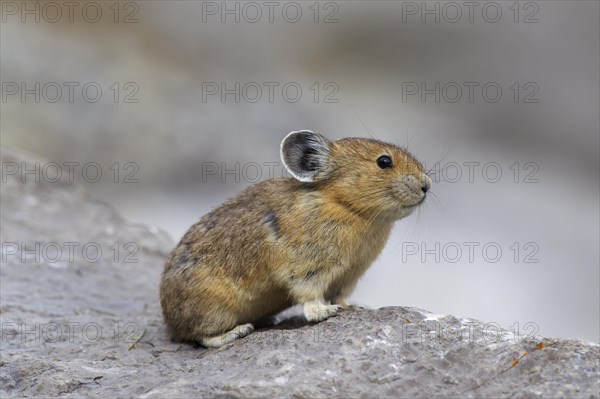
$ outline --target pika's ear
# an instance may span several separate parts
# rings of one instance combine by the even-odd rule
[[[290,132],[282,141],[281,146],[281,158],[284,165],[290,174],[299,181],[306,182],[312,182],[323,178],[325,173],[329,158],[329,141],[323,136],[317,133],[307,130]]]

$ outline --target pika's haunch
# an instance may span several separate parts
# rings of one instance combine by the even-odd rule
[[[330,141],[320,134],[308,130],[289,133],[281,142],[281,159],[292,177],[267,180],[250,187],[204,216],[188,230],[172,253],[165,267],[160,286],[160,297],[164,318],[173,337],[180,340],[196,341],[208,347],[218,347],[252,333],[254,323],[296,304],[302,304],[306,320],[316,322],[329,318],[348,305],[344,301],[354,289],[358,280],[383,249],[395,221],[408,215],[423,202],[431,183],[421,164],[402,148],[373,139],[351,138]]]

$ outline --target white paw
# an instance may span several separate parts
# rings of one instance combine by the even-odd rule
[[[309,322],[316,322],[325,320],[331,317],[336,315],[343,307],[339,305],[326,305],[319,301],[312,301],[304,304],[304,314],[306,318]]]
[[[349,304],[344,300],[334,300],[331,302],[338,304],[345,310],[355,310],[359,309],[361,310],[366,309],[364,306],[355,304]]]
[[[248,323],[248,324],[239,325],[230,331],[221,335],[210,337],[204,337],[200,339],[200,343],[205,346],[211,348],[217,348],[230,343],[234,341],[239,338],[242,338],[248,335],[254,331],[254,328],[252,324]]]
[[[248,324],[239,325],[235,327],[232,331],[236,336],[236,338],[241,338],[245,337],[254,331],[254,328],[252,324],[248,323]]]

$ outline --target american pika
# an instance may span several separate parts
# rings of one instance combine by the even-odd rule
[[[165,267],[160,285],[160,297],[164,318],[173,337],[180,340],[196,341],[207,347],[219,347],[252,333],[254,323],[296,304],[302,304],[306,320],[315,322],[327,319],[348,305],[344,301],[354,289],[358,280],[383,249],[395,221],[408,215],[424,201],[431,182],[420,163],[402,148],[373,139],[349,138],[331,141],[320,134],[305,130],[289,133],[280,145],[281,160],[292,177],[267,180],[250,187],[204,216],[188,230],[172,253]]]

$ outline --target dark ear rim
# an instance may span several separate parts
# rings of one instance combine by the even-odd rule
[[[285,148],[289,143],[289,139],[293,136],[300,134],[308,134],[317,139],[320,145],[321,144],[323,148],[326,148],[328,153],[328,141],[325,137],[318,133],[310,130],[303,130],[293,131],[287,134],[281,142],[280,149],[280,156],[283,163],[287,171],[296,179],[302,182],[314,182],[319,174],[323,171],[322,170],[310,173],[300,174],[295,171],[292,165],[288,162],[285,150]],[[322,155],[328,155],[327,153]]]

